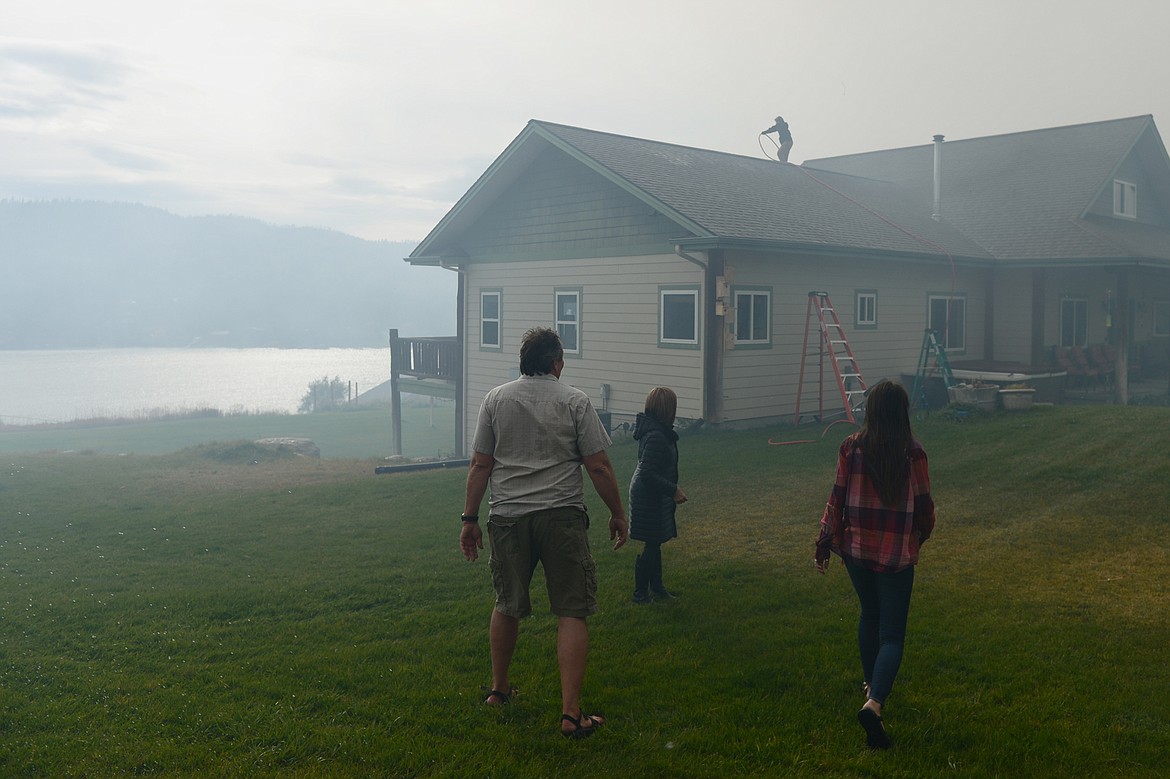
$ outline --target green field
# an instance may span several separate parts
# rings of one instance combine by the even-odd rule
[[[840,565],[821,578],[811,566],[812,544],[834,471],[836,446],[848,428],[691,434],[680,440],[682,483],[691,500],[679,510],[680,538],[663,549],[667,584],[681,596],[675,603],[631,604],[634,548],[610,551],[600,502],[590,495],[602,610],[594,619],[584,705],[611,720],[592,740],[561,739],[553,619],[538,595],[535,615],[524,622],[512,676],[521,694],[503,711],[482,707],[480,687],[490,681],[486,631],[491,599],[487,562],[465,563],[456,547],[465,473],[445,470],[375,476],[370,459],[304,459],[255,448],[247,417],[194,439],[221,441],[165,454],[106,455],[40,443],[33,454],[4,451],[0,473],[0,776],[549,777],[553,776],[702,777],[1163,776],[1170,732],[1163,696],[1170,687],[1170,566],[1165,541],[1170,524],[1170,463],[1164,451],[1170,408],[1045,407],[953,421],[939,415],[915,424],[929,455],[939,522],[918,569],[905,661],[885,714],[894,749],[871,754],[853,715],[862,702],[855,644],[856,600]],[[629,480],[637,449],[624,439],[610,450],[621,480]],[[816,443],[773,446],[768,437]]]
[[[391,415],[388,406],[311,414],[255,414],[206,416],[178,415],[174,418],[151,420],[94,420],[56,425],[21,427],[0,425],[0,453],[32,451],[153,454],[170,453],[187,447],[219,441],[289,437],[311,439],[319,446],[322,457],[361,459],[391,455],[393,442]],[[454,451],[454,404],[440,401],[433,408],[423,400],[403,405],[403,454],[410,457],[447,457]]]

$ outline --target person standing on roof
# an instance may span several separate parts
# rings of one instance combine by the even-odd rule
[[[788,125],[785,121],[782,116],[777,116],[773,126],[761,132],[761,135],[776,132],[780,143],[777,159],[782,162],[788,162],[789,153],[793,145],[793,140]]]

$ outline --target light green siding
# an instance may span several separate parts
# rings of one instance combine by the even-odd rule
[[[723,423],[789,415],[794,413],[807,323],[810,355],[805,360],[805,383],[801,396],[802,413],[818,408],[819,331],[816,317],[808,318],[809,291],[827,291],[867,384],[915,372],[926,323],[928,295],[951,290],[950,266],[891,261],[857,260],[801,255],[770,256],[745,254],[728,256],[728,272],[735,285],[771,285],[773,293],[772,348],[729,349],[724,358],[723,389]],[[967,296],[967,348],[955,358],[983,358],[986,270],[957,269],[955,293]],[[860,287],[877,291],[880,310],[878,327],[862,330],[853,329],[855,290]],[[831,367],[824,367],[826,410],[842,406]]]
[[[628,193],[564,154],[550,149],[536,159],[529,170],[481,216],[460,240],[474,259],[550,259],[573,257],[626,255],[654,251],[670,251],[675,239],[687,235],[680,227]]]
[[[1031,341],[1032,321],[1033,270],[1004,268],[998,271],[994,283],[994,336],[996,360],[1017,362],[1027,365],[1032,362],[1032,345]]]
[[[701,285],[703,270],[671,253],[630,259],[613,257],[587,258],[577,261],[555,260],[470,264],[466,281],[470,301],[478,300],[477,289],[503,287],[508,290],[501,328],[503,344],[500,353],[472,350],[466,352],[467,441],[472,442],[476,413],[484,395],[491,388],[517,376],[519,345],[523,332],[534,326],[553,327],[551,316],[555,289],[581,288],[584,301],[579,333],[586,347],[579,358],[568,361],[561,380],[586,392],[600,410],[600,387],[604,382],[612,387],[608,408],[618,421],[631,418],[644,407],[645,395],[655,386],[671,386],[679,396],[678,416],[693,419],[702,416],[702,350],[667,349],[658,347],[658,288],[662,283],[689,286]],[[469,344],[478,342],[478,316],[467,316]]]
[[[1114,180],[1121,180],[1136,186],[1137,209],[1136,221],[1161,227],[1170,227],[1170,203],[1165,202],[1163,195],[1165,185],[1159,186],[1151,172],[1160,177],[1165,171],[1157,162],[1163,155],[1153,131],[1147,131],[1129,156],[1125,158],[1106,182],[1100,194],[1088,210],[1088,214],[1126,221],[1134,221],[1123,217],[1114,216]]]

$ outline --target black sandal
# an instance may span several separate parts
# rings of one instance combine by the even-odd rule
[[[604,723],[604,719],[586,714],[579,714],[579,717],[575,718],[567,714],[562,714],[562,722],[567,721],[573,725],[575,729],[568,731],[562,729],[562,735],[570,738],[581,739],[593,735]],[[585,719],[594,724],[587,726],[583,726],[580,722]]]
[[[483,703],[488,706],[503,706],[509,704],[512,697],[518,693],[517,689],[513,684],[507,692],[483,687],[480,689],[488,692],[484,699]],[[500,703],[492,703],[490,702],[493,697],[498,699]]]
[[[867,745],[872,749],[889,749],[891,745],[889,737],[885,730],[882,717],[870,708],[862,708],[857,715],[858,721],[865,730],[867,738]]]

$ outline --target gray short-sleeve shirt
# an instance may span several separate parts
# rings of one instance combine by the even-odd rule
[[[525,376],[495,388],[486,395],[479,413],[473,444],[475,452],[491,455],[495,461],[489,483],[491,513],[513,518],[540,509],[571,507],[584,508],[584,489],[581,468],[582,458],[602,451],[612,443],[588,397],[584,392],[562,383],[553,375]]]

